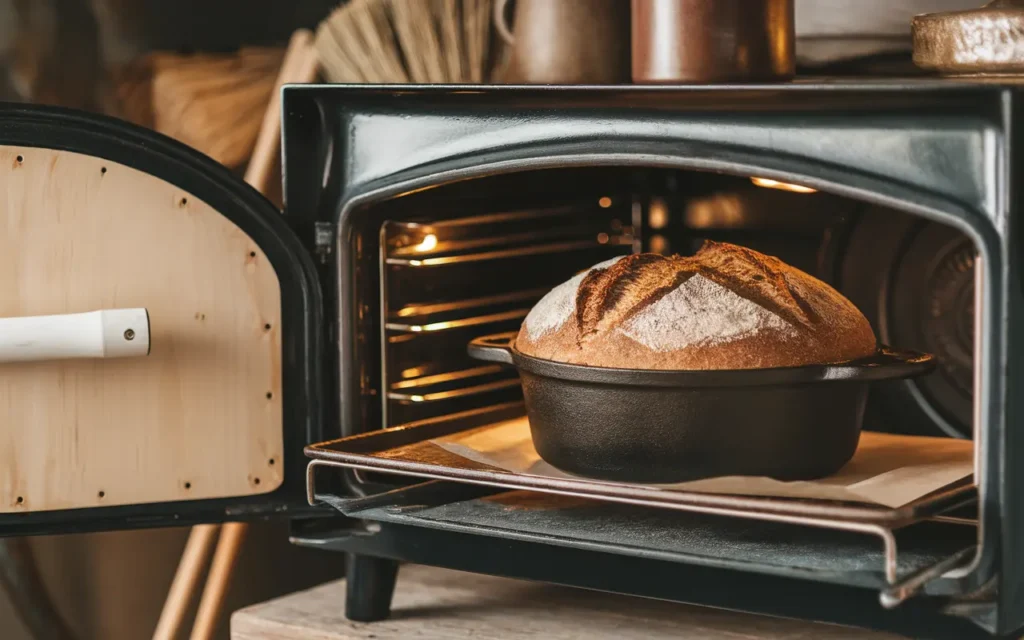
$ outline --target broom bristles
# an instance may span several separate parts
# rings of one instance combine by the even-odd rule
[[[463,78],[467,77],[463,70],[464,56],[460,25],[463,18],[459,0],[442,0],[439,29],[441,36],[442,49],[446,52],[445,58],[447,77],[452,78]]]
[[[463,29],[465,42],[464,53],[465,57],[464,68],[468,70],[469,81],[473,83],[483,82],[487,76],[488,58],[488,43],[491,33],[491,3],[474,0],[462,0]]]
[[[490,12],[491,0],[352,0],[328,16],[318,27],[315,42],[323,76],[331,83],[480,83],[488,78],[495,40],[491,35]]]
[[[442,52],[433,21],[433,9],[437,3],[433,0],[418,0],[412,3],[401,0],[390,0],[387,4],[391,14],[400,49],[405,55],[405,63],[412,81],[418,83],[444,83],[444,73],[440,59]],[[415,51],[415,55],[407,54]]]
[[[275,77],[283,61],[282,49],[241,49],[237,54],[198,54],[187,56],[168,53],[152,53],[115,72],[117,102],[109,108],[114,114],[158,131],[196,148],[229,167],[239,166],[248,158],[261,123],[266,104],[273,92]]]

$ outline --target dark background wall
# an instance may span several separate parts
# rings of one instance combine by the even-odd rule
[[[139,640],[151,637],[188,534],[188,529],[179,528],[58,536],[46,536],[30,539],[46,587],[56,606],[79,640]],[[244,606],[313,586],[342,576],[343,568],[342,555],[294,547],[287,542],[287,526],[283,523],[259,523],[251,526],[236,568],[221,620],[218,638],[227,639],[230,613]],[[0,636],[6,640],[46,640],[32,638],[25,629],[6,594],[0,591]],[[187,637],[192,622],[188,619],[182,637]],[[196,593],[193,612],[198,600]]]

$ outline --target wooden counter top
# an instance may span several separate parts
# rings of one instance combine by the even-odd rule
[[[400,571],[391,620],[370,624],[349,622],[344,616],[344,581],[338,581],[239,610],[231,618],[232,640],[436,640],[458,638],[477,640],[574,640],[593,639],[640,640],[679,639],[726,640],[785,639],[789,640],[894,639],[898,636],[826,625],[779,619],[445,570],[420,566],[403,566]]]

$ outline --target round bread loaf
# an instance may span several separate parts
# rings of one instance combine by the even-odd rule
[[[711,370],[766,368],[838,363],[872,355],[878,347],[870,323],[850,301],[826,284],[774,258],[736,245],[707,241],[693,257],[635,254],[598,264],[555,288],[537,303],[526,318],[516,340],[516,349],[527,355],[566,363],[615,368],[672,370]]]

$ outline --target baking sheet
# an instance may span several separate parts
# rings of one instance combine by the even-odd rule
[[[898,508],[943,489],[969,481],[973,473],[973,447],[970,441],[941,438],[884,434],[864,431],[854,458],[835,475],[813,481],[784,482],[762,477],[719,477],[674,484],[641,485],[662,490],[763,497],[779,497],[859,503]],[[540,459],[533,445],[527,419],[519,418],[434,439],[429,442],[450,453],[477,463],[513,472],[542,477],[579,478],[561,471]]]

